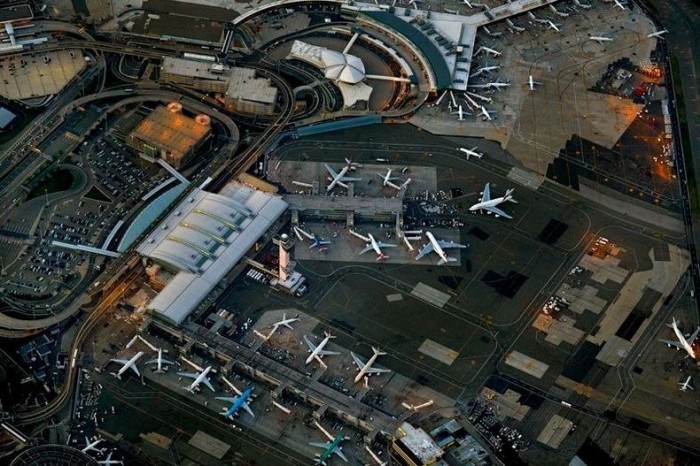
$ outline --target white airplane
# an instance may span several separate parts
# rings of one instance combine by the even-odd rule
[[[693,390],[695,389],[690,385],[692,378],[692,376],[688,376],[688,377],[685,382],[681,383],[679,381],[678,385],[682,386],[681,387],[679,390],[683,392],[687,391],[688,389]]]
[[[560,32],[558,25],[557,25],[550,20],[548,20],[548,22],[549,28],[554,29],[556,32]]]
[[[486,33],[488,35],[491,37],[499,37],[504,33],[500,32],[491,32],[487,26],[482,26],[482,28]]]
[[[484,154],[475,151],[478,147],[479,146],[475,146],[471,149],[463,148],[462,147],[458,148],[458,150],[464,152],[466,155],[468,161],[471,157],[477,157],[475,158],[481,159],[482,158]]]
[[[332,242],[324,239],[318,235],[308,233],[295,225],[293,228],[296,235],[300,241],[304,241],[304,238],[308,238],[314,242],[309,246],[309,249],[329,244]]]
[[[583,9],[589,9],[593,6],[591,5],[586,3],[582,3],[578,0],[574,0],[574,3],[579,7]]]
[[[116,359],[112,359],[109,361],[121,364],[123,367],[116,373],[114,374],[116,378],[121,379],[121,376],[130,368],[135,372],[138,377],[142,377],[136,365],[137,360],[142,357],[144,353],[141,351],[128,360]]]
[[[212,392],[215,392],[208,375],[212,368],[211,366],[207,366],[205,369],[200,372],[191,373],[185,372],[178,372],[178,375],[182,377],[187,377],[195,380],[188,386],[182,387],[186,390],[191,393],[203,382]]]
[[[511,83],[497,81],[496,82],[492,82],[488,83],[488,87],[493,88],[495,88],[500,91],[501,88],[509,87]]]
[[[81,450],[83,453],[87,453],[89,451],[99,452],[100,450],[95,447],[105,439],[99,438],[93,442],[90,442],[89,438],[86,436],[85,438],[86,442],[86,446]]]
[[[698,327],[692,335],[687,340],[681,331],[678,327],[678,323],[673,317],[671,325],[669,325],[673,330],[678,341],[665,340],[661,339],[660,341],[667,344],[670,347],[674,347],[678,350],[684,350],[693,359],[697,359],[700,357],[700,353],[697,353],[693,345],[700,332],[700,327]]]
[[[117,464],[124,465],[123,460],[112,460],[111,458],[113,454],[113,452],[109,452],[107,456],[104,460],[98,460],[97,463],[103,465],[108,466]]]
[[[325,331],[325,337],[318,345],[314,345],[310,340],[307,335],[304,335],[304,339],[309,349],[308,351],[310,354],[304,363],[307,365],[314,359],[318,361],[323,367],[328,367],[322,360],[323,356],[334,355],[338,355],[341,353],[324,349],[327,344],[328,344],[329,340],[336,337]]]
[[[377,368],[372,367],[378,357],[382,355],[386,355],[386,353],[380,351],[372,346],[373,354],[366,363],[362,359],[352,352],[351,351],[351,355],[359,371],[354,380],[354,383],[356,383],[363,379],[365,376],[369,376],[375,374],[391,372],[389,369]]]
[[[451,262],[457,262],[457,258],[448,257],[444,250],[445,249],[463,249],[468,247],[468,246],[449,241],[437,240],[431,232],[427,230],[426,235],[430,241],[423,246],[416,257],[416,260],[419,260],[431,252],[435,252],[440,258],[437,265],[442,265]]]
[[[627,10],[626,9],[623,3],[618,0],[613,0],[616,6],[623,10]]]
[[[597,42],[601,45],[604,45],[604,42],[611,42],[614,40],[611,38],[599,36],[591,36],[590,35],[589,40],[593,40]]]
[[[533,91],[536,89],[535,85],[541,85],[542,83],[534,81],[533,76],[529,74],[529,78],[527,83],[529,87],[530,90]]]
[[[487,103],[491,103],[493,99],[474,93],[475,92],[466,91],[465,96],[466,99],[473,105],[477,108],[481,107],[472,99],[469,96],[476,98]]]
[[[461,1],[465,4],[470,8],[475,8],[472,5],[469,0],[463,0]]]
[[[377,255],[377,260],[384,260],[390,258],[387,256],[382,252],[381,248],[390,247],[396,247],[396,244],[387,244],[377,240],[370,234],[364,236],[358,233],[353,230],[350,230],[350,233],[366,242],[366,247],[359,252],[359,254],[363,254],[373,249]]]
[[[256,330],[253,332],[265,341],[266,341],[277,331],[279,327],[283,326],[293,330],[293,327],[290,325],[291,323],[299,320],[298,315],[293,318],[287,318],[286,313],[283,313],[282,320],[275,323],[269,328],[271,328],[270,332],[266,335]]]
[[[493,119],[493,118],[490,112],[488,112],[486,108],[482,105],[481,108],[481,114],[485,120],[492,121]]]
[[[354,168],[354,166],[351,161],[346,158],[346,164],[338,174],[327,164],[325,164],[325,167],[331,176],[327,179],[331,182],[327,187],[327,192],[329,192],[336,186],[334,185],[339,185],[347,189],[347,182],[356,181],[362,180],[360,179],[362,178],[348,177],[345,176],[347,172]]]
[[[555,6],[550,4],[549,7],[550,10],[554,13],[561,17],[565,18],[569,16],[569,14],[564,12],[559,12],[561,11],[557,10]]]
[[[157,358],[149,361],[145,363],[146,365],[157,364],[157,368],[156,373],[163,373],[163,365],[176,364],[172,361],[170,361],[162,357],[162,352],[163,352],[161,348],[158,348],[158,354]]]
[[[482,51],[486,53],[495,57],[497,57],[501,55],[503,53],[493,49],[485,46],[481,46],[474,55],[478,55]]]
[[[400,185],[394,183],[391,181],[399,178],[397,177],[392,177],[391,174],[393,170],[389,168],[384,176],[378,172],[377,175],[381,177],[383,181],[382,182],[382,186],[389,186],[399,191],[400,191],[407,187],[411,183],[411,178],[408,178],[405,182]],[[461,119],[461,105],[460,108],[460,121]]]
[[[486,183],[479,202],[473,205],[468,209],[472,212],[475,212],[485,210],[487,214],[495,214],[496,218],[501,217],[512,219],[512,217],[496,207],[498,205],[507,201],[516,202],[513,198],[512,194],[515,189],[508,189],[502,197],[491,199],[490,194],[490,187],[489,183]]]
[[[544,24],[548,24],[549,22],[549,20],[537,18],[531,11],[527,13],[530,18],[534,21],[538,23]]]
[[[458,115],[458,121],[462,121],[464,120],[464,116],[465,114],[470,115],[470,113],[464,111],[462,105],[458,105],[458,110],[455,112],[449,112],[454,115]]]
[[[520,27],[514,24],[510,19],[506,19],[506,23],[507,23],[509,27],[515,31],[520,32],[524,32],[526,29],[524,27]]]
[[[647,38],[653,38],[664,39],[662,36],[670,31],[666,30],[662,30],[647,35]]]

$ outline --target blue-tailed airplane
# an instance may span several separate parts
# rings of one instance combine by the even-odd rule
[[[255,416],[247,401],[250,397],[252,393],[252,387],[248,387],[237,395],[236,397],[216,397],[217,400],[225,401],[231,403],[230,408],[223,408],[223,412],[219,413],[229,419],[233,420],[233,416],[237,414],[238,410],[242,408],[248,412],[253,417]]]
[[[305,231],[300,228],[295,226],[293,228],[295,233],[300,241],[304,241],[304,238],[308,238],[314,242],[309,246],[309,250],[310,249],[326,245],[331,243],[331,241],[327,240],[316,234],[312,234]]]

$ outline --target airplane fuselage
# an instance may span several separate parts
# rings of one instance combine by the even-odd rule
[[[350,169],[350,165],[345,165],[338,174],[331,182],[327,188],[327,192],[331,191],[335,186],[344,176],[349,170]]]
[[[508,200],[504,195],[503,197],[496,198],[485,202],[480,202],[475,204],[468,209],[473,212],[489,207],[494,207]]]
[[[372,234],[368,234],[372,247],[378,256],[383,257],[384,255]]]
[[[447,263],[449,260],[446,254],[435,238],[433,234],[429,231],[425,233],[433,247],[434,252],[444,261]]]
[[[676,336],[683,348],[688,354],[692,359],[698,359],[695,350],[692,345],[690,345],[678,327],[675,318],[672,322],[672,328]]]
[[[207,376],[211,369],[211,366],[209,366],[203,370],[190,386],[186,388],[190,392],[194,391],[195,388],[199,386],[201,382],[205,380]]]
[[[246,388],[241,394],[236,397],[231,406],[226,412],[225,415],[228,418],[232,418],[233,416],[247,400],[250,397],[252,390],[251,388]]]
[[[125,364],[123,366],[116,374],[116,377],[119,378],[130,368],[135,365],[139,358],[143,356],[144,353],[140,351],[134,356]]]
[[[359,382],[364,377],[367,372],[372,366],[378,357],[379,357],[380,353],[375,352],[373,355],[360,370],[356,376],[354,380],[355,383]]]
[[[343,434],[338,434],[318,458],[318,464],[325,465],[327,460],[331,457],[336,448],[338,448],[342,442],[344,438]]]
[[[329,333],[311,353],[304,363],[307,364],[307,365],[319,355],[323,350],[325,346],[331,338],[331,336]]]

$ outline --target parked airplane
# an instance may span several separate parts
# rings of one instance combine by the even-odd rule
[[[482,51],[486,53],[495,57],[501,56],[502,52],[496,50],[485,46],[481,46],[474,55],[478,55]]]
[[[529,78],[527,83],[529,87],[530,90],[533,91],[536,89],[535,85],[541,85],[542,83],[534,81],[532,75],[529,75]]]
[[[461,1],[465,4],[470,8],[475,8],[472,5],[469,0],[463,0]]]
[[[472,156],[477,158],[480,159],[482,158],[484,154],[475,151],[478,147],[479,146],[475,146],[471,149],[463,148],[462,147],[458,148],[458,150],[464,152],[466,155],[468,161]]]
[[[350,177],[345,176],[347,172],[354,168],[354,166],[351,161],[346,158],[346,164],[338,174],[327,164],[325,164],[325,167],[331,176],[327,179],[331,182],[327,187],[327,192],[329,192],[336,186],[334,185],[339,185],[347,189],[347,182],[358,181],[362,178]]]
[[[113,374],[116,378],[121,379],[121,376],[130,368],[135,372],[138,377],[142,377],[136,365],[137,360],[142,357],[144,353],[141,351],[128,360],[116,359],[112,359],[109,361],[121,364],[123,366],[117,373]]]
[[[488,87],[497,89],[499,92],[501,89],[502,88],[509,87],[511,83],[505,82],[495,81],[497,82],[492,82],[488,83]]]
[[[109,466],[117,464],[124,465],[123,460],[112,460],[111,457],[112,459],[113,452],[109,452],[107,456],[104,460],[98,460],[97,462],[102,465]]]
[[[618,0],[613,0],[616,6],[623,10],[627,10],[626,9],[623,3]]]
[[[358,356],[351,351],[351,355],[359,371],[354,380],[354,383],[356,383],[363,379],[365,376],[369,376],[373,374],[377,374],[382,373],[391,372],[389,369],[377,368],[372,367],[372,366],[378,357],[386,354],[373,347],[372,346],[373,354],[370,358],[366,363]]]
[[[85,438],[86,442],[86,446],[81,450],[83,453],[87,453],[89,451],[99,452],[100,450],[95,447],[104,440],[103,438],[99,438],[93,442],[90,442],[89,438],[86,436]]]
[[[172,361],[170,361],[162,357],[162,352],[164,351],[160,348],[158,348],[158,357],[145,363],[146,365],[157,364],[157,368],[155,372],[158,373],[163,373],[163,365],[176,364]]]
[[[241,407],[248,412],[252,417],[256,417],[253,412],[248,403],[248,401],[251,396],[253,388],[248,386],[242,393],[232,384],[230,385],[238,395],[235,397],[215,397],[219,400],[231,403],[230,408],[223,408],[223,410],[220,414],[225,417],[232,420],[234,416]]]
[[[558,11],[554,5],[550,4],[549,7],[550,10],[554,13],[561,17],[565,18],[569,16],[569,14],[564,12],[560,12],[559,9]]]
[[[653,38],[664,39],[662,36],[667,33],[668,33],[668,30],[661,30],[647,35],[647,38]]]
[[[396,247],[396,244],[387,244],[377,240],[370,234],[364,236],[358,233],[353,230],[350,230],[350,233],[359,238],[363,240],[367,243],[365,248],[360,251],[359,254],[363,254],[373,249],[377,255],[377,260],[384,260],[390,258],[384,254],[381,249],[387,247]]]
[[[187,377],[195,380],[188,386],[183,387],[186,391],[193,393],[196,388],[203,382],[213,393],[215,390],[211,383],[210,379],[208,375],[212,368],[211,366],[208,366],[202,370],[200,368],[200,372],[191,373],[187,372],[178,372],[178,375],[182,377]]]
[[[678,385],[682,386],[681,387],[679,390],[684,392],[688,390],[688,389],[693,390],[695,389],[690,385],[692,378],[692,376],[688,376],[688,377],[685,382],[681,383],[679,381]]]
[[[491,199],[490,194],[490,187],[489,183],[486,183],[479,202],[473,205],[468,209],[472,212],[475,212],[485,210],[487,214],[495,214],[496,218],[501,217],[512,219],[512,217],[496,207],[498,205],[507,201],[516,202],[513,198],[512,194],[514,190],[509,188],[502,197]]]
[[[449,112],[454,115],[458,115],[458,121],[463,121],[464,119],[464,115],[472,115],[468,112],[464,111],[462,105],[458,105],[458,109],[457,111]]]
[[[389,186],[399,191],[404,189],[411,183],[411,178],[408,178],[403,184],[397,185],[391,181],[399,178],[397,177],[392,177],[391,174],[393,170],[391,169],[387,169],[387,173],[384,175],[377,173],[377,175],[381,177],[383,181],[382,182],[382,186]],[[460,107],[460,120],[461,118],[461,105]]]
[[[549,20],[537,18],[531,11],[527,13],[530,18],[534,21],[538,23],[545,24],[549,24],[550,21]]]
[[[506,22],[510,28],[517,32],[524,32],[526,29],[524,27],[520,27],[514,24],[510,19],[506,19]]]
[[[482,105],[481,108],[481,115],[483,115],[483,119],[485,120],[492,121],[493,119],[493,118],[490,112]]]
[[[269,333],[265,335],[257,330],[254,330],[254,333],[260,337],[265,341],[266,341],[277,331],[280,326],[284,326],[288,328],[293,330],[293,327],[290,325],[291,323],[299,320],[298,315],[293,318],[287,318],[286,313],[283,313],[282,320],[279,321],[273,324]]]
[[[697,359],[700,357],[700,353],[697,353],[693,346],[700,332],[700,327],[698,327],[692,335],[687,340],[681,331],[678,327],[678,323],[673,317],[671,325],[669,325],[673,330],[678,341],[662,340],[659,341],[666,343],[670,347],[674,347],[678,350],[684,349],[692,359]]]
[[[440,258],[437,265],[442,265],[451,262],[456,262],[457,258],[448,257],[444,250],[445,249],[453,249],[455,248],[460,249],[467,248],[468,246],[449,241],[437,240],[431,232],[427,230],[426,235],[429,240],[429,242],[422,247],[415,259],[419,260],[431,252],[435,252]]]
[[[593,6],[591,5],[586,3],[582,3],[578,0],[574,0],[575,5],[583,9],[589,9]]]
[[[601,45],[604,45],[604,42],[611,42],[614,40],[611,38],[599,36],[591,36],[590,35],[589,40],[593,40],[597,42]]]
[[[321,236],[309,233],[294,225],[293,229],[296,235],[300,241],[304,241],[304,238],[308,238],[314,242],[308,247],[310,249],[325,245],[332,243],[331,242],[322,238]]]
[[[307,365],[314,359],[318,361],[323,367],[328,367],[322,360],[323,356],[334,355],[338,355],[341,353],[324,349],[331,338],[336,338],[328,332],[325,332],[325,337],[318,345],[314,345],[306,335],[304,335],[304,339],[309,349],[308,351],[310,354],[304,363]]]
[[[341,443],[345,440],[345,436],[341,433],[340,433],[334,437],[317,422],[316,423],[317,426],[330,441],[324,443],[316,442],[310,442],[309,444],[318,448],[322,448],[324,451],[320,454],[316,456],[316,465],[327,466],[327,463],[331,456],[335,454],[346,462],[349,461],[342,451]]]
[[[560,30],[557,24],[554,23],[550,20],[548,20],[548,22],[549,28],[554,29],[556,32],[560,32]]]

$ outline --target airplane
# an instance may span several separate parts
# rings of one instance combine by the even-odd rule
[[[325,164],[325,167],[331,176],[327,178],[331,181],[326,189],[328,193],[334,188],[336,184],[341,186],[347,189],[347,182],[356,181],[362,180],[361,178],[347,177],[345,176],[347,172],[354,168],[354,166],[351,161],[346,158],[346,164],[338,174],[327,164]]]
[[[477,158],[480,159],[482,158],[484,154],[475,151],[478,147],[479,146],[475,146],[471,149],[463,148],[458,148],[458,150],[464,152],[466,155],[468,161],[472,156]]]
[[[306,237],[314,242],[309,246],[309,250],[310,249],[326,245],[331,243],[331,241],[323,239],[321,236],[315,234],[311,234],[305,231],[298,227],[294,226],[293,228],[295,233],[301,242]]]
[[[601,45],[605,44],[603,43],[606,42],[611,42],[614,40],[611,38],[599,36],[591,36],[590,35],[589,40],[593,40],[596,41]]]
[[[462,105],[460,105],[462,104],[458,105],[458,110],[455,112],[451,112],[451,114],[455,114],[458,115],[458,121],[462,121],[464,120],[464,116],[465,114],[470,115],[470,113],[464,111]]]
[[[558,25],[557,25],[550,20],[548,20],[549,29],[550,28],[551,28],[555,30],[556,32],[560,32]]]
[[[304,335],[304,339],[309,349],[308,352],[311,353],[306,360],[305,363],[307,366],[312,360],[316,359],[323,367],[328,367],[322,360],[323,356],[332,355],[338,355],[341,353],[324,349],[331,338],[336,338],[328,332],[325,332],[325,337],[318,345],[314,345],[310,340],[307,335]]]
[[[529,75],[529,78],[527,83],[529,87],[530,90],[533,91],[536,89],[535,85],[541,85],[542,83],[534,81],[532,75]]]
[[[116,464],[124,465],[123,460],[112,460],[111,458],[113,454],[113,452],[109,452],[107,456],[104,460],[97,460],[98,464],[109,466]]]
[[[250,399],[253,388],[248,386],[242,393],[232,385],[234,384],[230,384],[232,388],[236,391],[237,395],[236,397],[216,397],[217,400],[225,401],[231,403],[230,408],[223,408],[223,411],[219,414],[233,421],[233,417],[241,407],[253,417],[255,416],[248,403],[249,397]]]
[[[613,0],[616,6],[623,10],[627,10],[626,9],[623,3],[618,0]]]
[[[592,5],[584,3],[582,3],[578,0],[574,0],[574,3],[579,7],[585,9],[589,9],[593,6]]]
[[[378,173],[376,174],[383,179],[382,186],[389,186],[399,191],[407,187],[410,182],[411,182],[411,178],[408,178],[405,182],[400,185],[393,183],[392,180],[396,180],[398,177],[391,177],[392,169],[388,168],[385,175]],[[462,118],[462,108],[460,105],[460,121]]]
[[[698,359],[700,353],[696,353],[693,345],[700,332],[700,327],[698,327],[692,335],[687,340],[681,331],[678,327],[678,323],[673,317],[672,322],[669,326],[672,328],[678,341],[665,340],[661,339],[660,341],[667,344],[670,347],[675,347],[677,350],[684,349],[692,359]]]
[[[212,392],[216,392],[214,388],[211,384],[209,377],[207,377],[212,368],[211,366],[208,366],[202,370],[198,373],[178,372],[178,375],[184,377],[192,378],[195,380],[188,386],[182,387],[186,390],[191,393],[203,382]]]
[[[93,442],[90,442],[89,438],[86,436],[85,438],[86,442],[86,446],[81,450],[83,453],[87,453],[89,451],[99,452],[100,450],[95,447],[104,440],[103,438],[99,438]]]
[[[531,11],[527,13],[530,18],[534,21],[543,24],[548,24],[549,22],[549,20],[537,18]]]
[[[429,253],[434,252],[440,257],[437,265],[442,265],[451,262],[456,262],[457,258],[448,257],[444,250],[445,249],[449,249],[456,248],[460,249],[467,248],[468,246],[456,243],[452,241],[447,241],[437,240],[431,232],[427,230],[426,235],[430,241],[422,247],[415,259],[415,260],[419,260]]]
[[[661,30],[647,35],[647,38],[658,38],[663,40],[664,39],[662,36],[670,31],[666,30]]]
[[[688,389],[693,390],[695,389],[690,385],[692,377],[693,376],[688,376],[688,377],[685,382],[681,383],[679,381],[678,385],[682,386],[681,387],[679,390],[683,392],[687,391]]]
[[[486,33],[488,35],[491,37],[498,37],[502,35],[504,33],[500,32],[491,32],[487,26],[482,26],[482,28]]]
[[[510,28],[511,28],[515,31],[520,32],[524,32],[526,29],[524,27],[520,27],[514,24],[510,19],[506,19],[506,22]]]
[[[569,14],[564,12],[559,12],[561,11],[557,10],[555,6],[550,4],[549,7],[550,10],[554,13],[561,17],[565,18],[569,16]]]
[[[363,360],[351,351],[351,355],[359,371],[354,380],[354,384],[355,383],[359,382],[363,377],[381,373],[391,372],[389,369],[377,368],[372,367],[377,358],[382,355],[386,355],[386,353],[380,351],[372,346],[373,354],[370,358],[366,363],[362,361]]]
[[[265,341],[266,341],[277,331],[280,326],[284,326],[288,328],[293,330],[293,327],[290,325],[291,323],[299,320],[298,313],[296,317],[288,319],[286,313],[283,313],[282,320],[275,323],[269,328],[271,328],[270,332],[266,335],[256,330],[253,332]]]
[[[503,53],[493,49],[485,46],[481,46],[474,55],[478,55],[482,51],[486,53],[495,57],[497,57],[501,55]]]
[[[145,363],[147,365],[153,364],[157,364],[157,368],[156,373],[163,373],[163,365],[175,364],[175,363],[166,359],[162,357],[162,349],[158,347],[158,357]]]
[[[487,210],[487,214],[495,214],[496,218],[501,217],[512,219],[512,217],[496,207],[498,205],[506,201],[515,202],[512,195],[514,189],[508,189],[502,197],[491,199],[490,194],[490,188],[489,183],[486,183],[479,202],[473,205],[469,209],[471,212],[475,212],[483,210]]]
[[[120,379],[124,372],[126,372],[130,368],[135,372],[138,377],[142,377],[136,365],[137,360],[142,357],[144,353],[141,351],[128,360],[116,359],[112,359],[109,361],[121,364],[123,366],[117,373],[113,374],[116,378]]]
[[[511,83],[497,81],[495,82],[488,83],[488,87],[495,88],[500,91],[501,88],[509,87]]]
[[[377,260],[384,260],[390,258],[387,256],[382,252],[381,248],[388,247],[396,247],[396,244],[387,244],[377,240],[370,234],[364,236],[358,233],[353,230],[350,230],[350,233],[366,242],[366,247],[359,252],[360,255],[365,253],[373,249],[377,255]]]
[[[489,113],[483,105],[481,107],[481,114],[485,120],[492,121],[493,119],[490,112]]]
[[[335,454],[346,462],[349,461],[342,451],[341,443],[345,440],[345,436],[341,433],[340,433],[334,437],[317,422],[315,423],[319,428],[330,441],[324,443],[316,442],[310,442],[309,444],[318,448],[325,449],[321,454],[316,456],[316,465],[325,466],[332,455]]]
[[[470,8],[475,8],[472,5],[469,0],[463,0],[461,1],[465,4]]]

